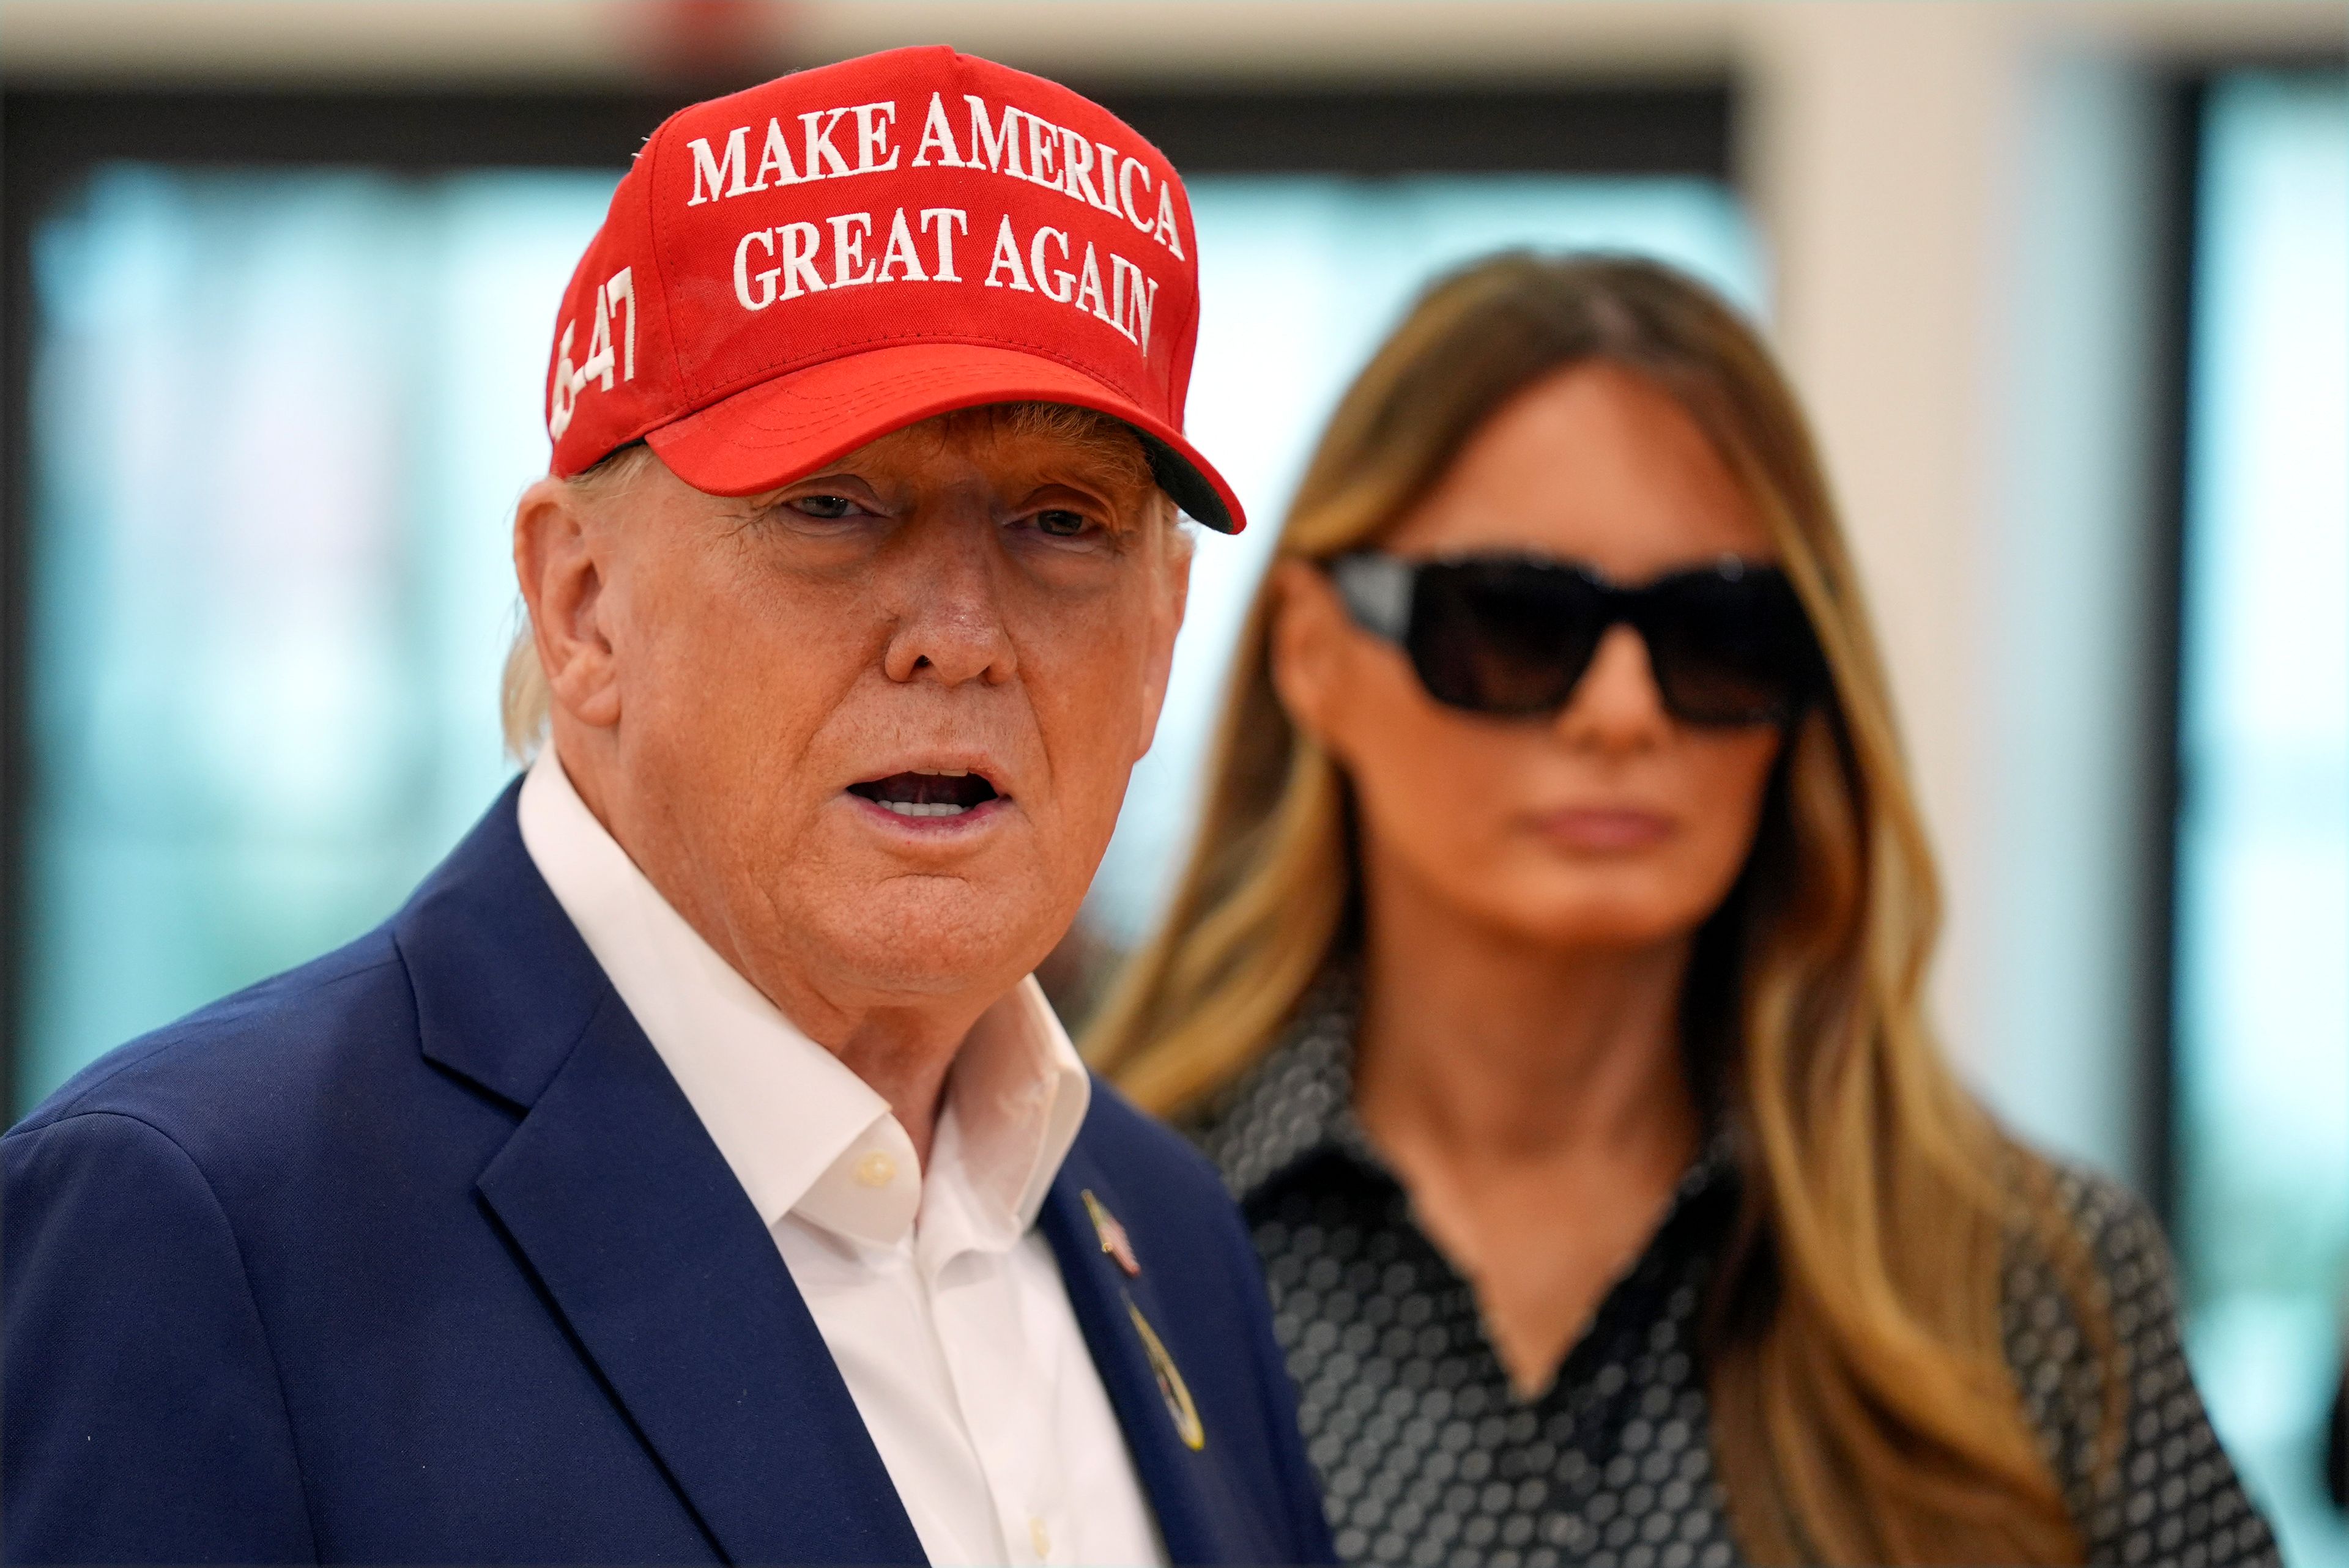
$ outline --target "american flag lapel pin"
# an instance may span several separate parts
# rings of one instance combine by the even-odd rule
[[[1095,1228],[1102,1253],[1112,1258],[1128,1277],[1139,1277],[1141,1267],[1125,1228],[1088,1189],[1081,1191],[1081,1196]]]

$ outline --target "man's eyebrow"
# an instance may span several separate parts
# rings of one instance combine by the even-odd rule
[[[1154,485],[1147,469],[1123,460],[1120,455],[1082,449],[1062,451],[1040,460],[1029,470],[1036,476],[1036,489],[1055,482],[1095,488],[1113,497],[1131,491],[1145,495]]]

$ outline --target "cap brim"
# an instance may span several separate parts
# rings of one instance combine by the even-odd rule
[[[895,429],[942,414],[993,403],[1034,401],[1071,405],[1109,415],[1131,427],[1144,444],[1156,482],[1186,515],[1222,531],[1237,533],[1246,525],[1243,509],[1228,484],[1176,431],[1104,384],[1055,361],[990,346],[923,343],[878,348],[777,377],[648,433],[646,440],[680,480],[710,494],[753,495],[788,482]]]

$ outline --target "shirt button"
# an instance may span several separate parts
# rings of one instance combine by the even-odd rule
[[[1030,1542],[1036,1555],[1040,1560],[1049,1559],[1051,1544],[1050,1533],[1043,1519],[1040,1516],[1031,1515],[1030,1522]]]
[[[896,1162],[889,1153],[880,1150],[874,1150],[866,1153],[858,1160],[854,1169],[854,1181],[869,1189],[885,1187],[893,1181],[896,1172]]]

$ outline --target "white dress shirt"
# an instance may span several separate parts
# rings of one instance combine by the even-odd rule
[[[521,833],[533,861],[679,1086],[768,1227],[843,1376],[932,1563],[1163,1563],[1165,1555],[1121,1430],[1069,1304],[1054,1256],[1032,1222],[1087,1111],[1091,1083],[1032,977],[988,1010],[973,1028],[951,1068],[926,1172],[885,1099],[798,1028],[710,948],[662,897],[581,800],[549,745],[528,771],[519,802]]]

